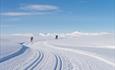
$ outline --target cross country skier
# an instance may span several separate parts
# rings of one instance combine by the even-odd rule
[[[33,36],[30,37],[30,42],[33,42]]]
[[[55,39],[58,39],[58,35],[57,36],[56,34]]]

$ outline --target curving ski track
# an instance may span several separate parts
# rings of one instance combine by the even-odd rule
[[[36,60],[32,62],[29,66],[28,66],[23,70],[28,70],[30,68],[35,66],[32,66],[38,62],[36,61],[39,61],[41,57],[41,55],[42,55],[40,51],[39,50],[39,54],[37,55],[39,55],[36,59]]]
[[[41,56],[39,60],[37,62],[36,60],[37,63],[29,70],[33,70],[42,60],[44,56],[43,52],[42,54],[41,52]]]
[[[56,60],[56,64],[55,65],[54,70],[62,70],[62,61],[60,56],[56,55],[55,56]]]

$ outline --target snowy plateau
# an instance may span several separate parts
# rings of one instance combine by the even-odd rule
[[[90,33],[78,32],[74,32],[72,33],[27,33],[17,34],[1,35],[0,40],[0,70],[115,70],[115,34],[113,33],[102,32],[96,33]],[[30,37],[33,36],[33,42],[30,42]],[[57,39],[55,39],[55,35],[57,35],[60,37]]]

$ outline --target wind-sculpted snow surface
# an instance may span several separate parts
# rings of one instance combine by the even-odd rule
[[[65,42],[70,40],[71,42],[74,41],[75,43],[75,40],[71,39],[64,39],[54,40],[51,39],[47,40],[39,40],[32,43],[27,43],[21,42],[23,43],[16,43],[21,46],[16,48],[15,47],[15,51],[11,49],[10,48],[5,46],[4,48],[9,48],[8,50],[6,49],[4,49],[4,51],[8,51],[10,50],[9,54],[6,53],[5,55],[3,54],[1,54],[2,57],[0,59],[0,70],[114,70],[115,68],[115,63],[102,57],[98,56],[98,54],[95,54],[91,51],[87,52],[89,51],[80,50],[82,49],[71,48],[71,44],[73,47],[73,44],[69,43],[69,49]],[[14,44],[16,44],[15,41]],[[13,48],[12,46],[11,48]],[[5,56],[2,56],[3,55]]]
[[[1,70],[103,70],[101,69],[108,70],[114,70],[115,66],[115,65],[109,64],[99,59],[95,58],[97,56],[93,57],[89,56],[91,54],[87,55],[83,53],[85,52],[80,52],[80,53],[76,50],[78,52],[71,51],[68,49],[66,49],[58,48],[50,44],[46,41],[41,41],[43,42],[38,42],[33,44],[25,45],[29,47],[27,51],[26,49],[25,52],[13,58],[12,58],[9,60],[4,61],[0,63]]]

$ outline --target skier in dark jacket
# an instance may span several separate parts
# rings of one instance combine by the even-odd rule
[[[30,37],[30,42],[33,42],[33,36]]]
[[[58,35],[57,36],[56,34],[55,39],[58,39]]]

